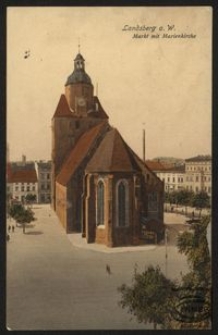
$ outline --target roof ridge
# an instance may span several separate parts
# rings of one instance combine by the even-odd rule
[[[72,149],[67,157],[64,161],[61,167],[60,171],[57,176],[56,179],[57,182],[63,185],[66,185],[72,176],[83,161],[86,156],[93,146],[96,140],[101,134],[107,124],[107,121],[103,121],[98,124],[94,126],[87,131],[79,138],[77,143],[76,144]],[[86,143],[88,138],[88,143]]]

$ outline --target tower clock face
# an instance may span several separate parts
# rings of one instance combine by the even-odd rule
[[[86,102],[84,98],[78,98],[78,102],[77,100],[78,106],[84,107],[82,106],[85,106]]]

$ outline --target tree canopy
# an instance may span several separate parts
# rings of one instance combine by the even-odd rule
[[[23,228],[23,232],[25,233],[25,229],[26,223],[29,223],[35,220],[34,213],[30,208],[27,208],[27,209],[21,204],[15,204],[11,206],[9,213],[15,220],[17,222],[21,224],[22,224]]]
[[[163,325],[169,313],[169,307],[171,303],[171,300],[173,293],[172,287],[173,288],[175,284],[169,279],[165,277],[158,266],[155,269],[153,266],[149,266],[143,273],[139,274],[135,268],[133,283],[131,287],[124,284],[117,289],[122,294],[122,298],[120,304],[122,308],[128,308],[128,312],[132,314],[137,318],[139,322],[150,323],[154,323],[154,330],[158,324]]]
[[[139,322],[149,323],[153,323],[155,329],[158,324],[164,329],[208,329],[210,325],[211,309],[211,269],[210,258],[207,240],[207,227],[210,221],[210,216],[203,218],[199,223],[193,224],[192,230],[178,235],[178,239],[177,244],[179,252],[187,256],[187,260],[190,270],[187,274],[183,275],[176,283],[165,277],[158,266],[155,268],[151,265],[140,274],[135,268],[132,285],[129,286],[125,284],[121,285],[118,290],[121,294],[121,300],[119,303],[122,308],[127,308],[128,312],[135,316]]]

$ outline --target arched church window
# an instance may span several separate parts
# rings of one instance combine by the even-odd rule
[[[102,180],[101,179],[98,183],[97,188],[97,225],[104,225],[104,184]]]
[[[117,185],[117,209],[117,225],[120,227],[127,226],[129,223],[129,203],[128,184],[126,180],[121,180]]]

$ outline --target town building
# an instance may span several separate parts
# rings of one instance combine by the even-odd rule
[[[50,203],[51,201],[51,161],[44,161],[40,160],[40,161],[35,162],[38,181],[38,203]]]
[[[146,165],[164,182],[164,190],[167,194],[174,191],[178,191],[184,188],[185,188],[185,165],[177,165],[167,164],[163,162],[155,161],[149,160],[151,161],[146,161]]]
[[[185,175],[186,181],[185,179],[186,188],[193,191],[193,192],[197,193],[201,191],[205,191],[211,198],[212,192],[212,157],[209,155],[200,155],[193,157],[185,160]]]
[[[7,163],[7,194],[10,195],[10,199],[13,199],[25,203],[27,195],[31,195],[35,198],[35,202],[39,201],[38,200],[38,183],[36,171],[34,162],[27,162],[25,156],[23,156],[22,161],[18,162],[11,162]]]
[[[178,191],[182,189],[187,189],[195,193],[199,193],[201,191],[205,191],[211,198],[212,192],[212,159],[210,155],[199,155],[194,157],[186,159],[184,165],[170,165],[163,162],[152,160],[146,161],[146,165],[164,182],[164,191],[168,193],[174,191]]]
[[[85,60],[79,52],[74,60],[74,72],[69,76],[65,85],[65,94],[62,94],[52,120],[52,205],[57,214],[62,225],[67,233],[80,232],[88,243],[99,243],[112,247],[128,245],[137,245],[146,242],[146,232],[153,233],[157,241],[163,238],[164,231],[163,218],[163,183],[133,151],[124,140],[118,130],[109,124],[109,118],[102,106],[97,96],[94,96],[92,82],[85,70]]]

